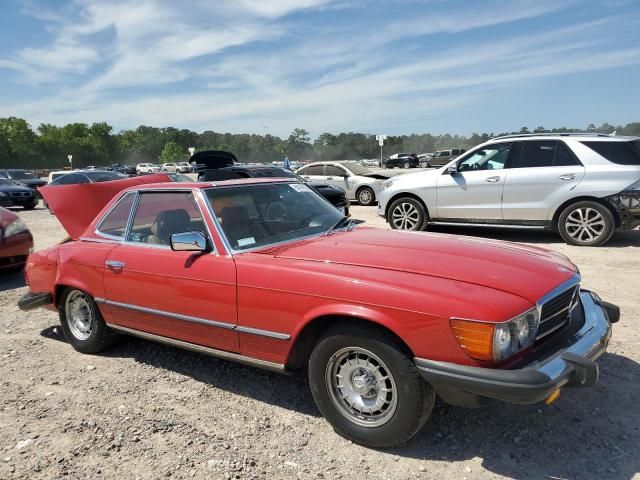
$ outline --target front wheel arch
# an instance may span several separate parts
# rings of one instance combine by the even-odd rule
[[[312,351],[318,341],[324,333],[337,325],[353,325],[376,330],[381,332],[394,338],[398,345],[409,355],[413,358],[415,355],[405,341],[391,329],[375,321],[368,319],[359,317],[347,316],[337,314],[333,315],[330,314],[317,317],[308,322],[295,337],[285,364],[288,369],[294,370],[298,370],[306,368]]]
[[[357,188],[357,189],[355,193],[355,200],[359,202],[359,195],[361,191],[365,189],[369,189],[371,191],[372,195],[372,200],[370,204],[368,205],[373,205],[378,200],[375,191],[371,186],[367,185],[362,185]]]
[[[397,200],[401,198],[406,197],[411,198],[421,203],[424,208],[427,215],[427,218],[431,218],[430,214],[429,209],[424,202],[420,197],[412,193],[406,192],[398,193],[393,196],[394,197],[389,198],[386,204],[385,209],[385,218],[389,217],[388,216],[390,206]]]

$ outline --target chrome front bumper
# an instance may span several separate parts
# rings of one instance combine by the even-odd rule
[[[431,383],[443,400],[456,405],[467,406],[480,406],[494,400],[506,401],[510,403],[527,404],[536,403],[544,400],[556,390],[562,387],[591,386],[597,382],[599,373],[598,366],[595,362],[606,350],[611,334],[611,323],[609,316],[615,314],[613,305],[602,302],[596,294],[586,291],[581,291],[580,295],[584,316],[584,325],[568,339],[568,345],[540,360],[534,360],[519,369],[497,369],[473,367],[418,358],[414,359],[417,367],[424,378]],[[617,321],[617,317],[610,319]]]

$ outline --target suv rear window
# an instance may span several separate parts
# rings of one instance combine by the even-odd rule
[[[640,165],[640,140],[624,142],[622,141],[583,141],[582,143],[612,163],[623,165]]]

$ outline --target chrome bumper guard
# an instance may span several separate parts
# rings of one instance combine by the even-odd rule
[[[611,334],[611,323],[618,321],[619,313],[617,307],[601,300],[596,294],[584,290],[579,293],[584,313],[584,324],[571,338],[572,344],[539,361],[534,361],[519,369],[510,370],[473,367],[418,358],[413,359],[421,374],[435,389],[443,400],[451,404],[470,407],[481,406],[495,400],[521,404],[531,404],[543,401],[556,390],[562,387],[591,386],[597,383],[599,373],[598,366],[595,362],[606,350]]]

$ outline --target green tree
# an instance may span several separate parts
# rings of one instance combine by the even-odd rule
[[[175,162],[180,161],[184,161],[187,155],[182,147],[176,143],[169,141],[164,146],[161,152],[160,157],[160,161],[163,163]]]

